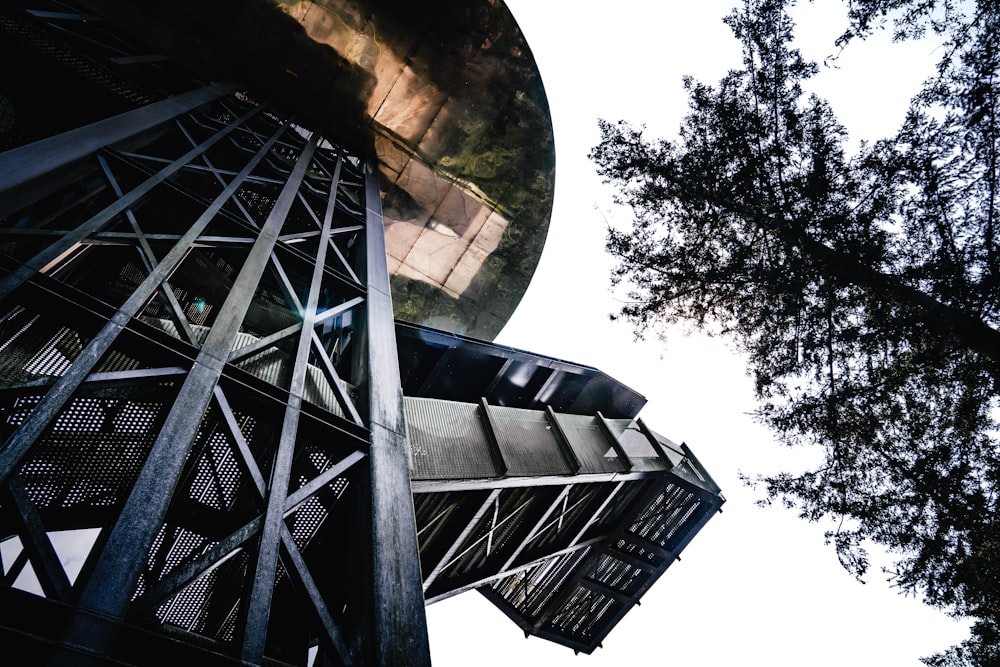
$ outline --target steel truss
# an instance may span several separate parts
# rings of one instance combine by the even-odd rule
[[[145,52],[100,19],[53,0],[37,0],[32,10],[0,3],[0,50],[33,52],[29,70],[90,92],[78,106],[37,105],[39,120],[20,124],[15,138],[0,132],[0,165],[0,635],[7,651],[33,654],[38,665],[232,664],[237,665],[429,665],[424,604],[476,588],[525,630],[589,654],[724,503],[718,488],[686,447],[666,441],[634,418],[645,399],[595,369],[393,321],[378,181],[367,135],[345,150],[236,84],[196,82],[160,54]]]
[[[318,641],[322,664],[429,662],[383,239],[378,186],[371,165],[228,86],[207,86],[0,155],[5,223],[0,232],[5,264],[0,286],[0,380],[2,512],[6,588],[33,578],[43,596],[66,611],[41,634],[52,664],[102,664],[106,659],[143,665],[143,628],[167,628],[186,645],[241,664],[305,663],[310,645]],[[67,572],[52,534],[92,529],[80,573]],[[20,207],[19,195],[29,184],[42,195]]]
[[[585,653],[592,653],[627,612],[631,610],[725,502],[719,489],[685,444],[678,445],[650,430],[641,419],[576,414],[490,405],[484,400],[479,405],[410,396],[404,399],[425,597],[429,604],[476,588],[530,635],[536,635]]]

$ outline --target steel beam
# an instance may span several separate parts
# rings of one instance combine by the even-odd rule
[[[146,557],[163,520],[203,414],[207,408],[250,302],[250,297],[264,271],[280,230],[307,168],[318,139],[314,136],[302,152],[219,313],[192,368],[189,372],[115,525],[109,534],[80,593],[79,607],[112,618],[124,618],[132,592],[144,566]],[[89,614],[76,614],[66,632],[65,643],[89,645],[99,652],[112,641],[112,635],[104,623],[94,624]]]
[[[214,216],[235,193],[243,181],[264,157],[284,129],[284,124],[247,164],[241,172],[204,211],[162,260],[81,353],[67,373],[62,375],[28,419],[8,439],[0,450],[0,477],[6,477],[34,443],[76,389],[87,377],[123,329],[139,312],[146,302],[181,262],[188,252],[191,244],[208,225]],[[34,275],[33,271],[21,277],[27,280]],[[65,244],[56,243],[52,246],[60,247]]]
[[[243,659],[256,663],[263,660],[264,651],[278,561],[278,554],[285,530],[284,510],[296,445],[313,329],[325,265],[327,243],[320,243],[313,265],[313,269],[292,366],[292,374],[276,457],[267,491],[267,510],[262,534],[259,541],[252,589],[250,593],[242,650]],[[339,173],[342,160],[338,159],[337,168],[333,177],[321,234],[323,240],[329,236],[339,182]],[[303,165],[302,172],[312,158],[318,138],[314,135],[296,166]],[[347,656],[338,632],[334,641],[339,653]],[[285,544],[286,550],[293,554],[299,553],[293,544]],[[299,572],[304,582],[309,573]]]
[[[31,181],[92,154],[102,148],[123,141],[231,93],[235,89],[231,83],[209,85],[172,97],[57,135],[0,153],[0,193],[18,189]]]
[[[365,169],[366,225],[366,271],[368,294],[364,332],[365,399],[371,436],[370,455],[373,634],[373,665],[388,667],[403,665],[418,667],[431,665],[421,578],[419,553],[410,479],[403,407],[385,244],[380,192],[375,164],[369,161]]]

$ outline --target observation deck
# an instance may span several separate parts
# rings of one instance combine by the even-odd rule
[[[170,664],[303,665],[313,650],[318,665],[429,665],[424,604],[476,588],[525,630],[585,653],[593,651],[725,501],[690,449],[651,431],[639,417],[643,396],[597,369],[491,343],[526,290],[543,248],[551,208],[554,161],[551,123],[540,77],[525,40],[503,2],[279,1],[0,0],[0,510],[0,636],[8,649],[61,665],[148,664],[151,654]]]

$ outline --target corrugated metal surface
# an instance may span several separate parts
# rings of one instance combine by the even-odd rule
[[[411,475],[414,479],[442,479],[494,477],[500,475],[491,456],[486,432],[479,413],[479,405],[415,398],[406,398],[404,402],[408,440],[410,449]]]
[[[581,466],[579,473],[590,473],[615,472],[627,467],[627,463],[620,458],[606,436],[596,417],[555,413],[554,417],[564,433]]]
[[[572,474],[574,470],[564,453],[557,439],[557,433],[544,412],[517,408],[506,408],[489,406],[490,422],[494,425],[497,443],[507,467],[509,475]]]
[[[607,422],[612,431],[617,437],[624,451],[630,459],[657,458],[657,453],[653,446],[642,432],[635,420],[621,419],[614,419]]]

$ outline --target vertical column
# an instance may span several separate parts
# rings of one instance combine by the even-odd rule
[[[369,163],[366,173],[366,263],[368,294],[364,355],[366,386],[362,399],[366,402],[371,434],[370,465],[373,610],[374,623],[373,650],[374,664],[388,666],[411,665],[430,665],[430,658],[415,520],[409,472],[402,397],[385,247],[380,195],[374,164]]]

